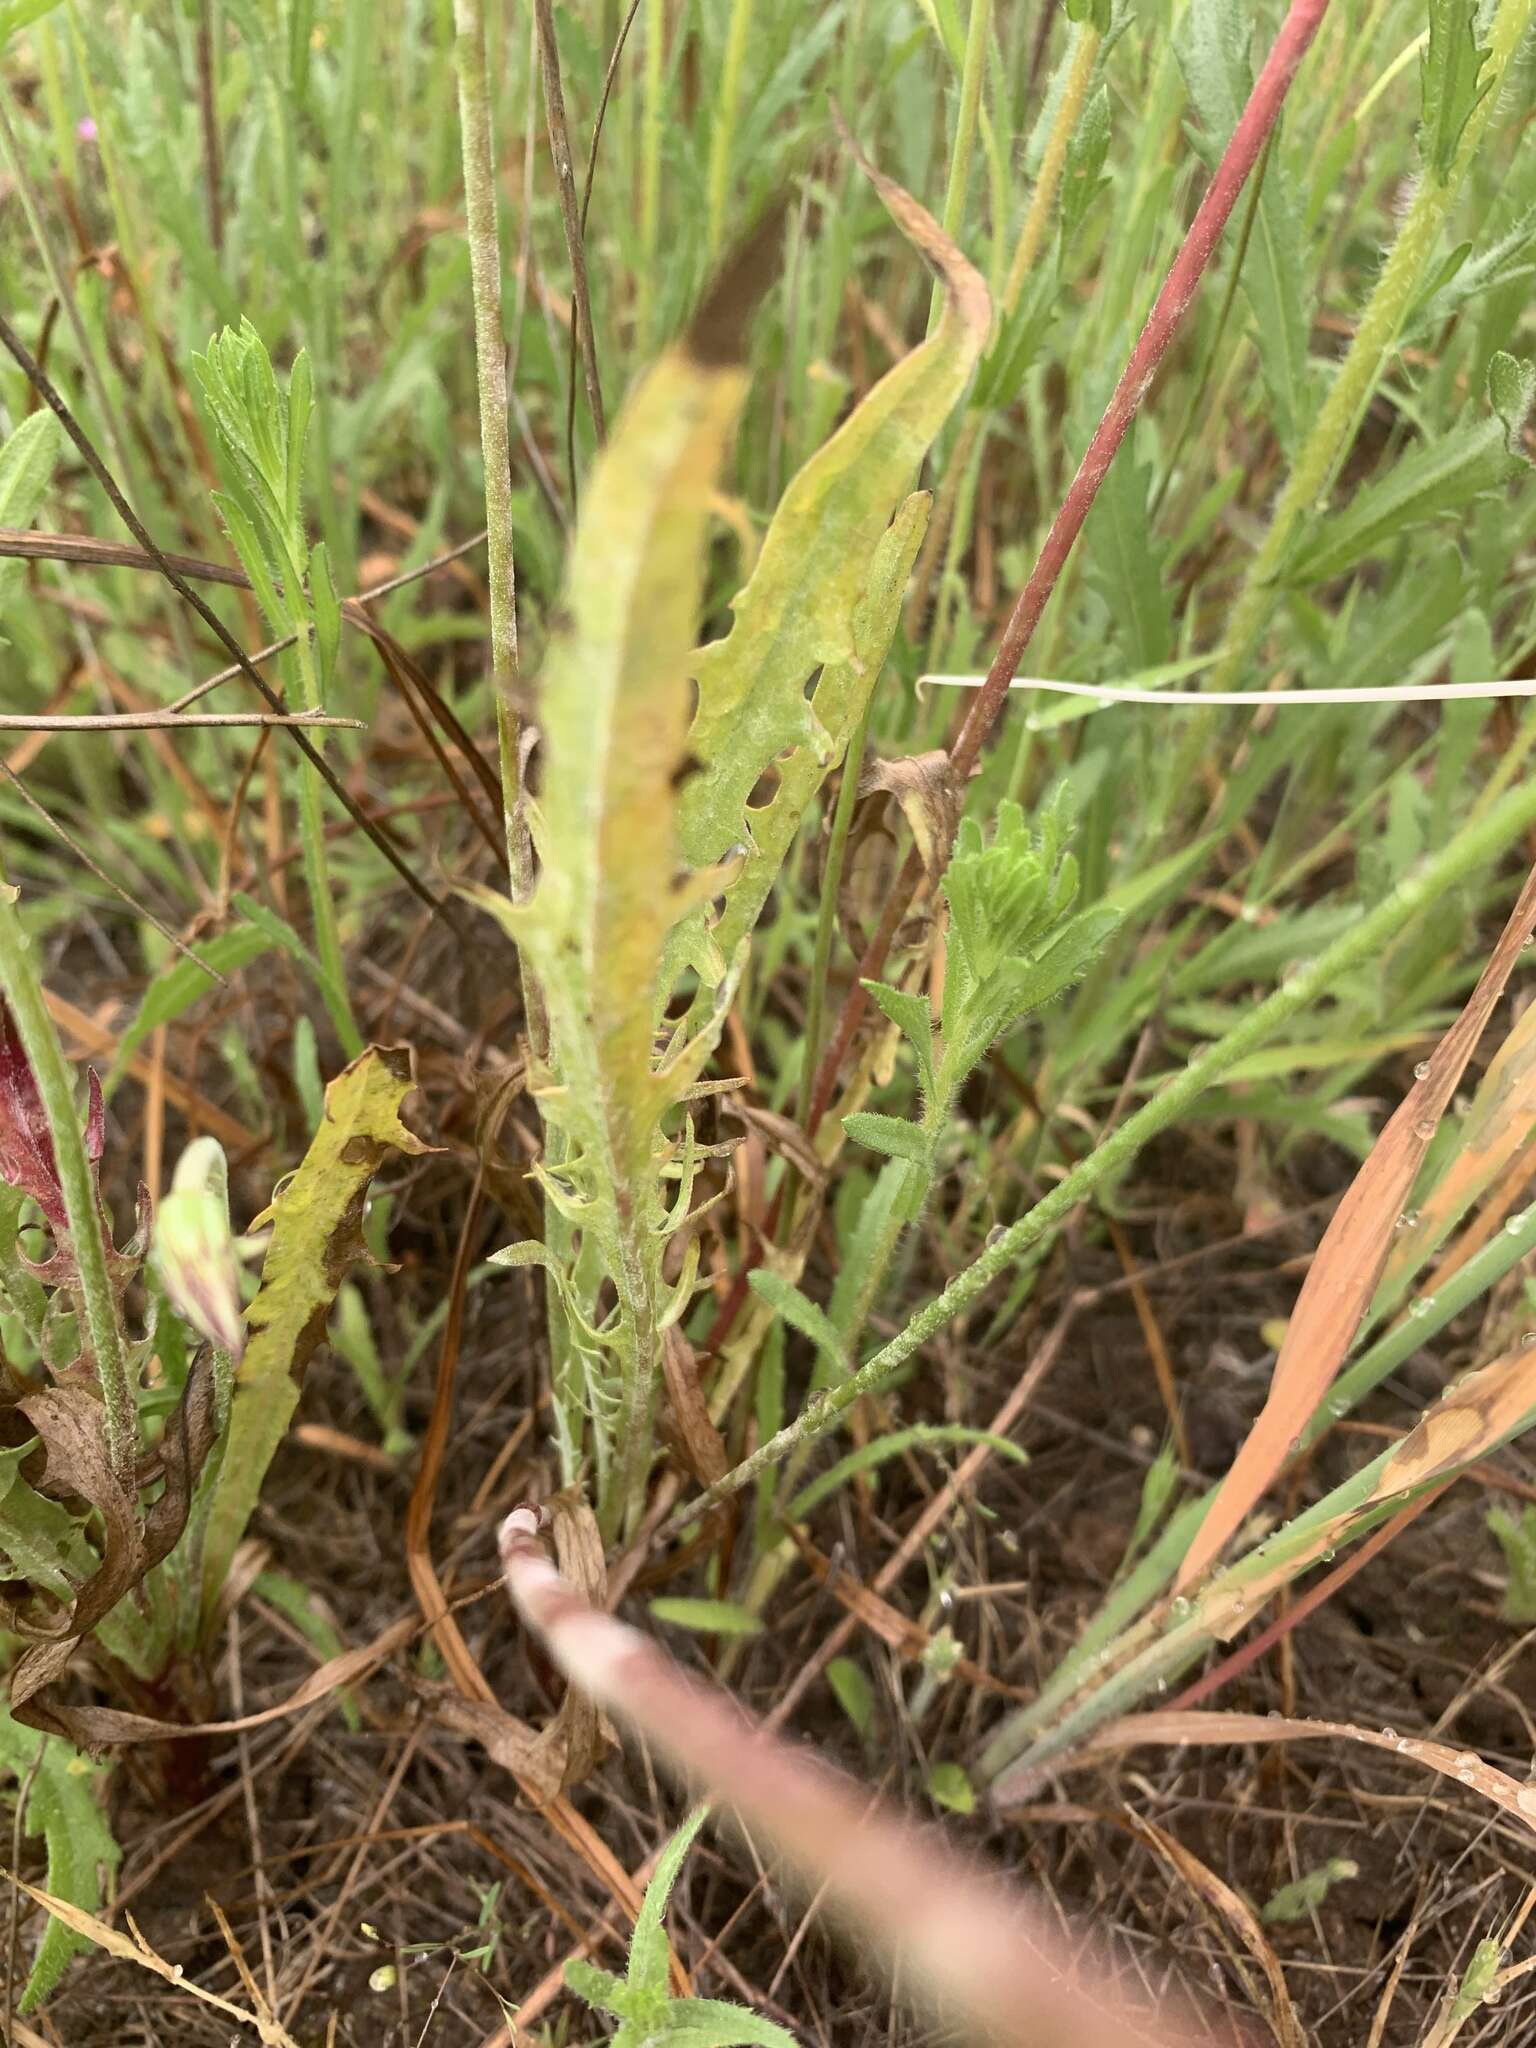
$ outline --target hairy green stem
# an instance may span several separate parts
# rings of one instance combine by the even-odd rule
[[[950,239],[958,243],[963,225],[974,156],[993,0],[972,0],[962,69],[956,132],[950,159],[942,226]],[[945,285],[936,278],[931,298],[928,333],[935,331],[945,304]]]
[[[1499,96],[1505,72],[1536,11],[1536,0],[1503,0],[1492,27],[1486,71],[1488,89],[1466,123],[1450,173],[1443,183],[1428,174],[1423,178],[1323,404],[1302,445],[1273,510],[1267,532],[1251,560],[1230,617],[1220,657],[1208,673],[1207,686],[1214,692],[1239,687],[1244,667],[1275,609],[1284,560],[1300,525],[1318,509],[1354,439],[1358,426],[1409,311]]]
[[[495,165],[482,0],[454,0],[455,52],[468,245],[470,254],[480,427],[487,522],[488,577],[493,675],[505,825],[515,901],[525,900],[533,877],[526,839],[519,827],[518,723],[512,700],[518,674],[513,518]]]
[[[739,108],[743,74],[753,14],[753,0],[732,0],[724,59],[713,118],[708,176],[707,253],[712,262],[719,252],[723,237],[733,140]]]
[[[315,930],[316,953],[324,973],[323,995],[349,1059],[357,1056],[363,1044],[347,994],[347,973],[330,879],[325,839],[323,789],[320,776],[307,760],[301,763],[299,785],[300,838],[303,863]],[[299,676],[302,708],[312,713],[323,710],[316,668],[314,646],[306,621],[299,619],[294,654]]]
[[[1068,69],[1029,204],[999,301],[996,326],[1000,334],[1016,312],[1026,284],[1044,248],[1070,144],[1082,112],[1097,63],[1102,37],[1086,24],[1077,29]],[[987,424],[985,413],[973,410],[966,419],[947,463],[909,601],[907,620],[909,634],[914,631],[926,607],[927,594],[939,559],[957,559],[965,538],[946,554],[952,525],[960,536],[965,522],[955,520],[959,495],[979,439]]]
[[[1397,883],[1377,905],[1224,1036],[1200,1054],[962,1272],[854,1375],[824,1396],[697,1499],[679,1511],[663,1534],[672,1535],[800,1445],[824,1434],[853,1402],[886,1383],[905,1363],[1107,1178],[1123,1169],[1143,1146],[1174,1122],[1205,1091],[1281,1026],[1379,951],[1404,926],[1536,823],[1536,784],[1513,789],[1491,812],[1464,825],[1443,849]]]
[[[50,1130],[77,1274],[79,1304],[102,1398],[104,1439],[112,1470],[130,1491],[138,1445],[135,1403],[129,1381],[116,1297],[108,1269],[105,1232],[79,1118],[74,1077],[64,1056],[47,1006],[28,938],[16,908],[18,893],[0,874],[0,982],[33,1073]]]
[[[639,214],[640,258],[637,279],[637,336],[639,357],[646,360],[653,351],[656,316],[655,280],[659,257],[661,158],[666,109],[664,102],[664,43],[666,23],[666,0],[644,0],[644,43]]]

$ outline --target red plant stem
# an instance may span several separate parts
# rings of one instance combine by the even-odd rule
[[[950,748],[957,783],[969,777],[999,716],[1027,648],[1111,464],[1195,296],[1238,199],[1276,123],[1294,76],[1322,21],[1329,0],[1293,0],[1282,27],[1028,579],[1016,601],[984,683],[971,702]],[[838,1019],[838,1026],[819,1064],[810,1107],[807,1131],[813,1133],[831,1102],[841,1067],[869,1004],[861,980],[877,976],[922,876],[922,864],[915,852],[909,855]]]
[[[876,1946],[904,1984],[919,1984],[949,2016],[964,2015],[964,2039],[1010,2048],[1189,2048],[1216,2039],[1179,2000],[1168,1998],[1151,2024],[1118,1995],[1104,1957],[1082,1954],[1032,1898],[948,1846],[933,1829],[920,1829],[798,1745],[779,1741],[719,1689],[698,1683],[647,1637],[589,1605],[559,1574],[539,1546],[537,1510],[520,1507],[503,1522],[498,1543],[511,1600],[576,1686],[636,1730],[682,1774],[735,1810],[750,1829],[769,1838],[812,1888],[826,1891],[860,1941]]]

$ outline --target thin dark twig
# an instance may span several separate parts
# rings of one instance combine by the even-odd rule
[[[222,152],[218,125],[212,21],[213,0],[200,0],[196,42],[196,57],[200,120],[204,158],[204,179],[210,241],[215,252],[222,253],[224,237],[222,194]]]
[[[95,536],[0,527],[0,557],[52,561],[73,565],[154,569],[161,572],[162,561],[189,579],[248,589],[248,579],[241,569],[202,558],[161,550],[159,560],[151,550]]]
[[[378,629],[371,636],[385,666],[421,735],[433,753],[442,772],[458,799],[460,806],[485,842],[504,873],[510,872],[504,837],[489,823],[467,787],[424,708],[425,693],[419,693],[416,684],[419,671],[398,657],[404,653],[389,635]]]
[[[125,497],[100,454],[63,398],[4,316],[0,314],[0,340],[22,370],[37,395],[55,415],[138,544],[149,552],[158,570],[215,635],[272,710],[286,717],[281,699],[262,676],[219,617],[158,546]],[[296,743],[324,782],[413,893],[435,912],[446,912],[448,907],[425,886],[387,835],[356,803],[338,776],[300,728],[295,728]]]
[[[352,601],[358,608],[352,621],[373,640],[383,654],[403,671],[408,684],[428,705],[444,731],[464,755],[497,815],[500,811],[501,794],[497,771],[477,746],[452,707],[437,689],[421,666],[401,643],[362,611],[360,602]]]
[[[0,767],[16,792],[83,865],[182,954],[219,985],[226,985],[226,979],[96,862],[89,852],[68,830],[28,789],[9,763],[0,758]]]
[[[583,236],[587,225],[600,143],[610,100],[629,33],[639,11],[640,0],[632,0],[629,9],[617,35],[607,68],[595,120],[583,190],[580,220]]]
[[[607,437],[594,338],[582,223],[577,204],[552,0],[534,0],[546,117],[561,214],[572,279],[572,324],[580,355],[588,406],[599,447]],[[567,419],[567,458],[573,502],[576,494],[573,386],[572,380]]]
[[[159,573],[159,563],[149,550],[95,536],[0,528],[0,557],[55,561],[72,565],[152,569]],[[443,568],[484,543],[487,531],[482,530],[421,564],[356,593],[348,602],[359,606],[380,599]],[[249,589],[249,579],[242,570],[204,558],[169,553],[163,558],[191,579]],[[217,686],[245,672],[238,663],[205,680],[167,707],[174,713]],[[247,656],[252,663],[265,660],[293,645],[298,635],[291,633]]]
[[[483,544],[488,536],[483,528],[478,533],[420,565],[357,593],[349,602],[360,606],[381,598],[446,566]],[[239,665],[231,665],[204,680],[173,702],[169,709],[178,713],[217,687],[239,676],[243,671]],[[294,645],[297,635],[289,634],[252,653],[249,658],[253,662],[264,661]]]
[[[312,712],[250,712],[180,715],[169,709],[111,714],[0,714],[0,731],[76,733],[124,731],[173,731],[186,728],[273,728],[303,731],[313,729],[363,729],[363,720]],[[348,808],[355,819],[362,816],[350,802]]]

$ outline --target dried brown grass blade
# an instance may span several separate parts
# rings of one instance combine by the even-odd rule
[[[271,1706],[231,1720],[188,1724],[167,1722],[131,1712],[98,1706],[72,1706],[57,1711],[71,1739],[92,1750],[114,1744],[221,1737],[250,1731],[288,1717],[361,1680],[409,1642],[420,1630],[414,1615],[398,1621],[371,1642],[330,1658],[314,1669],[291,1694]]]
[[[1303,1740],[1344,1740],[1366,1745],[1452,1779],[1479,1794],[1536,1833],[1536,1783],[1523,1784],[1469,1750],[1387,1729],[1378,1731],[1343,1722],[1220,1711],[1166,1711],[1127,1716],[1105,1725],[1078,1749],[1045,1767],[1050,1776],[1111,1754],[1150,1744],[1166,1747],[1253,1744]],[[994,1796],[1000,1804],[1007,1804],[1001,1780]],[[1025,1790],[1023,1779],[1015,1780],[1013,1797]]]
[[[1228,1472],[1181,1566],[1176,1587],[1186,1588],[1202,1576],[1291,1455],[1291,1446],[1334,1378],[1374,1294],[1401,1215],[1431,1138],[1536,920],[1536,874],[1529,876],[1472,994],[1386,1127],[1337,1209],[1317,1251],[1293,1312],[1266,1403]]]
[[[187,1978],[181,1965],[171,1965],[149,1945],[128,1915],[131,1937],[68,1901],[60,1899],[7,1871],[0,1871],[9,1881],[73,1931],[114,1956],[133,1963],[246,2027],[254,2029],[266,2048],[299,2048],[297,2044],[266,2007],[254,2014]]]
[[[1295,2009],[1278,1960],[1258,1918],[1247,1901],[1175,1837],[1146,1818],[1128,1810],[1102,1816],[1143,1843],[1208,1907],[1229,1925],[1264,1974],[1269,1994],[1269,2023],[1278,2048],[1308,2048],[1307,2037]]]

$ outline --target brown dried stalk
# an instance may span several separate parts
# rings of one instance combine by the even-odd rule
[[[538,1539],[539,1514],[526,1506],[509,1514],[500,1531],[501,1556],[511,1599],[576,1686],[637,1731],[682,1774],[733,1809],[746,1825],[770,1838],[804,1879],[836,1903],[859,1936],[874,1940],[891,1966],[915,1977],[935,2003],[964,2014],[971,2036],[1009,2048],[1175,2048],[1213,2039],[1190,2015],[1167,2008],[1152,2027],[1107,1989],[1108,1970],[1084,1963],[1031,1901],[814,1758],[768,1734],[726,1695],[696,1683],[649,1639],[581,1600],[546,1557]]]

